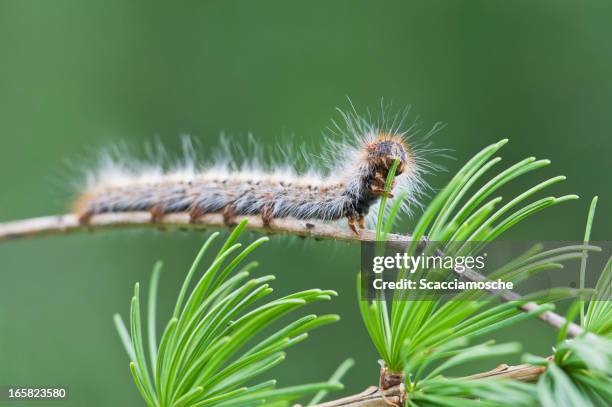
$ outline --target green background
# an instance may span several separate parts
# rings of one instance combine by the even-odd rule
[[[322,131],[337,114],[334,107],[348,108],[347,95],[359,109],[376,108],[382,97],[398,107],[413,105],[411,120],[418,116],[425,129],[442,120],[448,126],[434,137],[437,147],[450,148],[455,159],[441,162],[451,171],[427,178],[438,189],[467,158],[487,144],[508,136],[510,143],[502,150],[505,166],[529,155],[551,159],[554,165],[526,177],[505,189],[504,198],[551,175],[566,174],[569,180],[553,188],[555,194],[576,193],[583,198],[546,211],[512,232],[516,239],[580,239],[590,196],[600,194],[599,213],[593,233],[594,239],[609,239],[611,199],[609,178],[612,119],[612,3],[600,1],[370,1],[202,1],[153,3],[149,1],[0,1],[0,221],[65,212],[75,192],[74,186],[102,148],[121,143],[137,148],[158,137],[171,153],[180,149],[179,134],[187,133],[200,141],[204,155],[215,146],[221,132],[242,143],[249,132],[272,149],[290,139],[296,144],[307,143],[315,155],[323,140]],[[73,235],[0,244],[0,385],[67,385],[71,391],[70,401],[51,405],[90,406],[141,405],[110,316],[118,311],[126,315],[134,281],[146,282],[155,259],[165,260],[161,294],[161,315],[166,316],[188,266],[205,236],[200,233],[168,233],[146,231]],[[340,296],[331,303],[318,304],[306,311],[341,313],[342,322],[314,332],[309,340],[290,350],[287,361],[273,372],[282,385],[324,380],[345,357],[355,356],[357,364],[346,379],[346,392],[359,390],[377,381],[376,356],[357,313],[355,287],[360,248],[343,244],[276,238],[253,256],[263,265],[255,274],[275,273],[277,294],[314,287],[338,289]],[[536,321],[503,331],[505,340],[521,340],[528,352],[549,353],[554,332]]]

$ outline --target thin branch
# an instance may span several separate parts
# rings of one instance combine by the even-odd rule
[[[159,221],[153,222],[149,212],[130,212],[126,213],[111,213],[94,215],[87,224],[82,224],[75,214],[69,214],[34,218],[4,223],[0,223],[0,241],[48,235],[65,234],[82,231],[94,232],[99,230],[114,229],[145,228],[192,230],[203,230],[211,228],[223,228],[228,227],[221,214],[207,214],[192,222],[188,213],[175,213],[166,215]],[[269,227],[265,227],[260,216],[245,216],[237,218],[236,222],[246,218],[248,222],[247,229],[268,234],[283,234],[320,239],[329,239],[345,241],[375,241],[375,231],[363,230],[358,237],[351,230],[340,228],[332,224],[316,223],[291,219],[275,219]],[[407,237],[399,235],[392,235],[389,241],[408,241]]]
[[[541,374],[547,369],[543,366],[536,366],[525,364],[510,366],[506,364],[501,364],[496,368],[486,372],[480,373],[465,377],[463,378],[472,380],[493,378],[498,379],[509,379],[531,383],[536,382]]]
[[[188,213],[175,213],[166,215],[159,221],[153,223],[150,212],[130,212],[101,214],[93,216],[87,224],[82,224],[75,214],[69,214],[26,219],[24,220],[0,223],[0,241],[47,235],[65,234],[82,231],[94,232],[99,230],[114,229],[143,228],[194,230],[202,230],[210,228],[221,228],[228,227],[221,214],[207,214],[192,222]],[[348,229],[332,224],[284,218],[275,219],[271,225],[265,226],[260,216],[246,216],[238,219],[248,218],[247,229],[268,234],[282,234],[319,239],[327,239],[351,242],[376,241],[376,235],[374,230],[361,230],[358,236]],[[547,311],[537,316],[541,320],[559,330],[566,324],[565,318],[551,311]],[[388,242],[407,245],[412,241],[410,235],[388,234]],[[485,277],[474,271],[469,269],[460,274],[470,281],[486,281]],[[503,302],[520,301],[520,295],[511,291],[505,291],[498,296]],[[569,337],[575,337],[583,333],[583,329],[575,323],[570,323],[567,332]],[[530,312],[535,310],[540,306],[532,301],[518,306],[523,312]],[[437,255],[444,255],[439,250]]]
[[[327,402],[315,405],[311,407],[390,407],[394,404],[397,406],[401,405],[401,391],[400,386],[395,386],[388,389],[384,390],[384,398],[378,387],[370,386],[365,390],[358,394]],[[297,405],[293,407],[300,407]]]
[[[402,397],[400,386],[394,386],[384,391],[384,398],[377,387],[371,386],[361,393],[336,400],[316,405],[311,407],[391,407],[391,403],[398,405],[402,405],[400,401]],[[531,383],[537,381],[539,377],[546,369],[544,366],[534,366],[526,364],[511,366],[503,364],[489,371],[465,377],[464,379],[474,380],[485,379],[508,379]]]

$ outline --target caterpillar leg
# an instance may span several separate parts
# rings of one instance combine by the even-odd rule
[[[195,205],[189,209],[190,221],[190,223],[196,223],[196,221],[204,215],[206,214],[206,212],[201,206],[197,205]]]
[[[382,196],[386,193],[384,188],[372,187],[371,192],[374,195],[378,196]],[[388,192],[387,194],[388,198],[393,198],[394,196],[395,195],[391,192]]]
[[[152,222],[157,222],[161,221],[166,212],[165,209],[164,205],[158,204],[156,204],[151,207],[149,211],[151,214]]]
[[[365,215],[361,214],[359,215],[358,216],[358,220],[359,228],[361,229],[365,229]]]
[[[91,219],[94,214],[94,212],[90,210],[88,210],[81,213],[77,213],[79,224],[83,225],[87,225],[89,224]]]
[[[234,206],[230,204],[225,207],[222,211],[223,220],[225,225],[228,226],[235,226],[238,224],[237,223],[235,219],[238,214]]]
[[[271,223],[273,219],[273,209],[271,206],[267,205],[262,208],[261,215],[262,220],[264,227],[270,227]]]
[[[377,173],[371,185],[370,189],[372,194],[379,196],[383,196],[385,193],[385,189],[386,179],[379,173]],[[394,197],[392,191],[395,185],[395,179],[393,179],[390,185],[390,189],[388,195],[389,199]]]
[[[357,216],[355,216],[351,215],[353,216],[348,216],[347,219],[349,228],[357,235],[359,235],[359,232],[356,225],[358,221]]]

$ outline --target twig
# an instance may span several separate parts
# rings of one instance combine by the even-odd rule
[[[113,213],[94,215],[87,224],[80,223],[76,215],[70,214],[33,218],[5,223],[0,223],[0,241],[6,240],[49,235],[64,234],[82,231],[93,231],[111,229],[148,228],[168,229],[173,228],[185,230],[204,230],[210,228],[223,228],[228,226],[220,214],[207,214],[192,222],[188,213],[175,213],[166,215],[160,220],[153,223],[150,212],[131,212],[127,213]],[[285,234],[304,237],[312,237],[316,239],[331,239],[345,241],[375,241],[375,231],[362,230],[360,236],[356,236],[351,230],[340,228],[332,224],[316,223],[291,219],[275,219],[269,227],[264,226],[260,216],[246,216],[237,218],[236,222],[246,218],[248,222],[247,229],[270,234]],[[392,235],[389,240],[402,242],[407,240],[406,236]]]
[[[512,366],[506,364],[502,364],[492,370],[465,377],[463,378],[472,380],[481,379],[488,379],[492,378],[501,379],[510,379],[528,383],[536,382],[541,374],[547,369],[543,366],[533,366],[528,364],[524,364]]]
[[[227,226],[221,214],[207,214],[192,222],[188,213],[177,213],[165,215],[160,221],[153,222],[149,212],[131,212],[129,213],[115,213],[94,215],[86,225],[80,223],[76,215],[70,214],[43,217],[0,223],[0,241],[45,235],[66,234],[81,231],[87,231],[91,232],[108,229],[153,228],[164,229],[173,228],[187,230],[202,230],[210,228],[222,228]],[[319,239],[328,239],[351,242],[366,241],[376,241],[375,231],[369,230],[361,230],[359,235],[355,235],[352,231],[333,224],[315,222],[292,219],[275,219],[270,226],[265,226],[260,216],[246,216],[238,219],[248,218],[247,229],[268,234],[282,234]],[[559,330],[566,322],[565,318],[551,311],[547,311],[537,316],[541,320]],[[411,237],[407,235],[388,234],[388,242],[407,245],[411,242]],[[504,291],[499,296],[503,302],[517,301],[521,299],[520,295],[511,291]],[[461,274],[470,281],[485,281],[485,277],[474,271],[468,269]],[[569,323],[567,335],[571,337],[575,337],[583,333],[583,329],[575,323]],[[518,306],[523,312],[530,312],[535,310],[540,306],[532,301]],[[439,251],[437,255],[444,255]]]
[[[384,391],[384,397],[377,387],[371,386],[364,391],[358,394],[340,399],[316,405],[311,407],[389,407],[389,401],[401,405],[400,401],[402,396],[400,386],[394,386]],[[539,377],[546,369],[544,366],[535,366],[524,364],[513,366],[502,364],[492,370],[465,377],[464,378],[469,380],[490,379],[510,379],[525,382],[536,382]]]
[[[397,405],[401,405],[401,391],[400,386],[395,386],[385,390],[381,393],[378,387],[374,386],[370,386],[364,391],[358,394],[335,400],[315,405],[314,407],[389,407],[389,402],[394,403]]]

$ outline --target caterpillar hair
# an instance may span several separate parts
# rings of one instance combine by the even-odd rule
[[[264,165],[260,159],[253,156],[240,165],[230,159],[230,148],[226,148],[218,160],[205,164],[198,163],[189,140],[184,142],[186,152],[181,164],[166,169],[162,164],[139,164],[132,160],[106,159],[99,169],[91,173],[84,189],[74,204],[74,210],[85,225],[95,214],[140,211],[150,211],[153,221],[158,221],[168,213],[188,212],[193,221],[206,214],[221,213],[226,223],[231,225],[239,215],[260,215],[265,226],[269,225],[277,218],[291,217],[302,220],[334,221],[345,218],[353,232],[358,233],[357,227],[364,228],[366,216],[377,212],[380,197],[385,193],[385,184],[389,171],[397,158],[399,162],[389,198],[393,199],[400,191],[405,198],[400,207],[408,213],[428,187],[422,176],[435,167],[426,157],[430,151],[428,138],[439,128],[438,124],[423,136],[420,143],[413,141],[418,132],[414,125],[406,130],[400,130],[407,111],[388,120],[382,119],[375,124],[370,120],[359,116],[354,110],[348,113],[341,112],[345,125],[335,124],[325,138],[329,140],[324,168],[313,169],[311,160],[306,171],[298,171],[291,157],[281,164]]]

